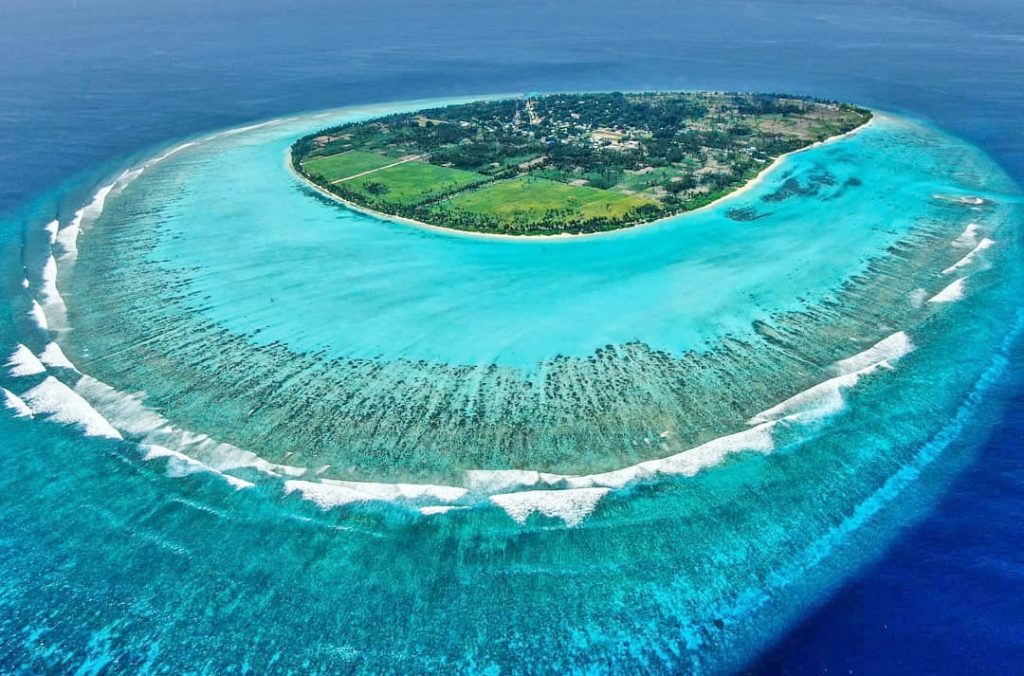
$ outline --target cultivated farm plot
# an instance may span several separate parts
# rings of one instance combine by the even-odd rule
[[[464,192],[443,201],[435,208],[442,209],[461,210],[513,225],[544,222],[552,224],[558,221],[568,222],[602,218],[621,218],[636,209],[648,205],[657,206],[657,202],[643,197],[583,186],[575,186],[540,178],[522,176],[513,179],[498,181],[475,190]]]
[[[330,182],[350,177],[366,171],[370,171],[399,161],[398,159],[374,153],[358,151],[350,151],[339,154],[315,157],[303,162],[302,167],[308,174],[317,175]]]
[[[368,202],[381,202],[393,205],[412,207],[429,200],[491,180],[488,176],[473,172],[439,166],[417,161],[411,161],[381,169],[338,184],[338,186],[363,196]]]

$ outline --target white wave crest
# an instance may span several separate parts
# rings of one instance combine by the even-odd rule
[[[4,388],[0,387],[0,392],[3,396],[4,402],[4,407],[13,412],[14,417],[23,417],[32,418],[33,416],[31,409],[26,404],[23,400],[12,392]]]
[[[957,262],[943,270],[941,274],[948,274],[971,264],[976,256],[992,246],[997,242],[988,238],[984,238],[967,254]]]
[[[44,331],[48,331],[49,325],[45,314],[40,304],[35,299],[31,299],[31,306],[28,314],[30,318],[36,325],[36,326]]]
[[[37,375],[45,372],[45,368],[43,364],[28,348],[21,344],[19,344],[8,358],[5,366],[9,369],[8,374],[13,377],[19,377]]]
[[[297,491],[305,498],[325,509],[354,503],[383,502],[418,503],[423,501],[449,503],[456,502],[466,496],[468,491],[463,488],[453,486],[422,484],[385,483],[346,481],[324,479],[317,482],[301,480],[289,480],[285,482],[285,493],[291,493]],[[429,505],[436,508],[440,505]]]
[[[539,487],[550,489],[608,488],[617,489],[639,481],[662,475],[667,476],[692,476],[704,469],[720,464],[729,454],[746,451],[767,453],[775,449],[772,435],[773,421],[753,428],[713,439],[702,444],[667,457],[647,461],[608,472],[580,475],[553,474],[519,470],[473,470],[466,473],[465,484],[471,491],[487,494],[498,494],[513,490],[533,489]]]
[[[965,296],[965,284],[966,278],[960,278],[945,287],[928,301],[930,303],[948,303],[960,300]]]
[[[150,160],[145,163],[144,167],[148,168],[165,160],[184,149],[197,145],[198,142],[194,141],[190,141],[179,145]]]
[[[459,510],[468,508],[464,506],[446,505],[433,505],[429,506],[418,507],[420,513],[426,516],[438,515],[447,513],[453,510]]]
[[[844,407],[843,390],[854,386],[864,376],[872,373],[881,368],[892,368],[892,363],[913,350],[913,345],[905,333],[900,332],[890,336],[864,351],[836,363],[833,368],[841,374],[813,386],[752,417],[747,424],[757,424],[785,419],[800,422],[809,422],[841,411]]]
[[[56,378],[49,376],[42,382],[24,393],[22,398],[34,415],[42,415],[53,421],[80,426],[86,436],[95,436],[119,439],[124,438],[107,420],[82,397]]]
[[[893,362],[910,353],[915,347],[906,332],[900,331],[889,336],[867,349],[848,358],[837,361],[833,366],[833,370],[840,375],[845,375],[860,371],[865,368],[883,361]]]
[[[532,514],[539,513],[549,517],[561,519],[569,527],[575,527],[591,514],[601,499],[609,492],[610,488],[579,488],[558,490],[535,490],[495,495],[490,497],[491,502],[503,509],[510,517],[520,524],[524,524]]]
[[[63,299],[60,294],[57,287],[57,262],[52,254],[48,256],[41,273],[40,297],[45,304],[51,304],[63,306]]]
[[[542,485],[555,486],[566,481],[567,475],[545,473],[529,470],[469,470],[464,473],[464,485],[473,492],[488,494],[505,492],[522,488]]]
[[[39,355],[39,359],[47,366],[51,368],[64,368],[72,370],[76,370],[74,365],[65,355],[59,345],[54,342],[50,342]]]
[[[283,121],[282,119],[273,119],[268,121],[249,125],[228,130],[216,135],[210,138],[228,137],[254,130],[265,127],[277,124]]]
[[[49,245],[52,247],[56,241],[56,239],[59,227],[59,221],[55,219],[46,224],[44,228],[48,236]]]
[[[412,502],[426,499],[448,503],[458,501],[467,495],[468,491],[464,488],[444,485],[424,484],[366,482],[323,479],[322,483],[335,487],[355,491],[366,496],[370,499],[392,501],[399,500]]]
[[[61,255],[62,259],[73,260],[77,257],[78,250],[77,241],[81,231],[81,222],[84,210],[80,209],[75,214],[70,223],[58,231],[55,244],[55,247]]]
[[[115,181],[98,189],[89,203],[76,211],[70,222],[64,227],[57,231],[55,240],[56,248],[62,259],[73,261],[78,257],[78,239],[81,234],[84,225],[96,219],[102,212],[107,198],[113,189],[126,177],[129,172],[125,172]]]
[[[979,223],[972,222],[967,225],[965,229],[957,238],[953,240],[953,245],[959,247],[973,247],[977,242],[977,235],[979,227]]]
[[[166,459],[166,475],[173,477],[180,477],[198,473],[208,473],[216,475],[222,478],[236,490],[254,487],[253,483],[221,472],[198,461],[180,452],[157,445],[147,445],[142,447],[145,451],[144,461],[152,461],[158,459]]]
[[[324,483],[298,480],[287,480],[284,485],[285,494],[289,494],[298,491],[304,499],[313,502],[324,509],[328,509],[348,504],[367,501],[365,494],[342,486],[332,486]]]
[[[306,473],[306,468],[271,463],[250,452],[212,439],[207,435],[194,433],[174,427],[168,420],[145,405],[140,396],[124,393],[88,375],[81,375],[75,386],[75,391],[89,401],[109,420],[118,428],[145,444],[165,447],[188,456],[215,470],[223,472],[237,469],[250,468],[271,476],[300,476]]]

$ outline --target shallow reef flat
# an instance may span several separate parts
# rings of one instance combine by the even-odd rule
[[[969,223],[998,239],[1009,209],[989,199],[976,205],[935,195],[985,191],[967,147],[943,145],[935,132],[890,117],[850,140],[798,154],[743,199],[641,231],[562,242],[510,243],[446,236],[335,209],[316,200],[272,161],[292,129],[276,128],[215,141],[160,164],[109,201],[69,277],[69,285],[89,288],[87,303],[72,303],[70,348],[80,368],[126,391],[146,391],[148,401],[188,429],[200,430],[276,462],[318,469],[327,477],[416,481],[457,481],[464,471],[525,469],[570,474],[602,472],[669,455],[745,429],[750,418],[829,378],[834,364],[890,336],[928,323],[942,304],[923,302],[951,282],[947,270],[967,253],[951,244]]]

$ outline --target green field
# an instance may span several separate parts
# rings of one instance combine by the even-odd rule
[[[582,186],[574,186],[541,178],[522,176],[512,179],[495,182],[475,190],[463,192],[439,203],[435,210],[459,210],[475,213],[503,224],[514,226],[575,220],[584,221],[592,219],[620,219],[636,209],[646,206],[657,206],[657,202],[648,198]]]
[[[336,185],[340,188],[360,196],[369,203],[378,203],[388,205],[410,207],[441,196],[490,180],[487,176],[472,172],[429,164],[416,161],[409,161],[401,164],[372,172]]]
[[[350,151],[339,154],[326,156],[318,156],[303,162],[302,169],[308,174],[318,176],[329,182],[349,177],[367,171],[379,168],[400,160],[385,156],[374,153],[358,151]]]

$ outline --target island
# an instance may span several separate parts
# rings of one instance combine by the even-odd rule
[[[871,120],[872,112],[851,104],[786,95],[709,92],[563,93],[451,105],[344,124],[302,137],[291,146],[292,169],[321,192],[348,205],[377,215],[455,230],[516,236],[594,233],[633,226],[703,207],[745,186],[781,156],[856,129]]]

